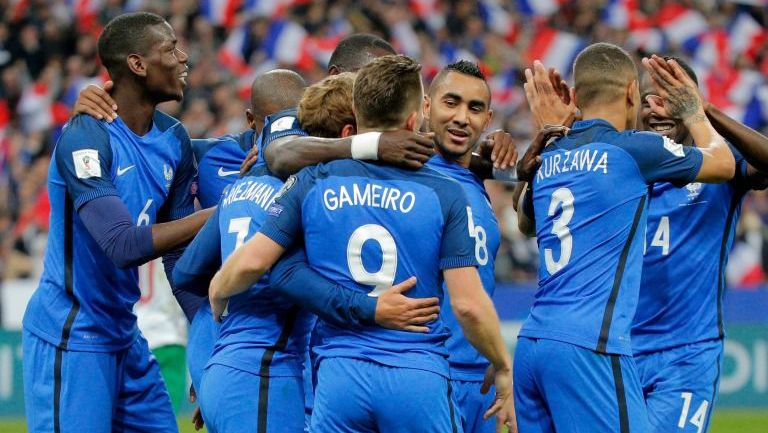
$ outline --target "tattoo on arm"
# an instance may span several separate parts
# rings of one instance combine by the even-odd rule
[[[667,111],[671,117],[682,119],[687,119],[692,116],[696,116],[701,106],[698,96],[693,89],[686,87],[676,87],[669,90],[669,92],[666,103],[667,103]]]

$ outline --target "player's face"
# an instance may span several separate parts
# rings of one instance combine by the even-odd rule
[[[449,157],[458,158],[468,154],[474,148],[482,133],[487,127],[493,114],[489,107],[490,95],[488,87],[482,79],[455,72],[449,72],[437,86],[433,89],[428,99],[427,114],[431,131],[435,133],[437,143],[443,155]]]
[[[689,133],[681,121],[659,116],[651,111],[650,105],[646,99],[647,95],[656,95],[656,92],[647,73],[643,77],[641,83],[641,104],[639,120],[640,125],[643,130],[648,131],[656,132],[669,138],[681,144]]]
[[[155,97],[159,102],[171,100],[180,101],[183,96],[183,91],[186,86],[186,78],[189,69],[187,65],[188,58],[187,54],[178,48],[175,33],[167,22],[150,28],[152,44],[148,54],[145,58],[146,64],[146,83],[149,93]]]

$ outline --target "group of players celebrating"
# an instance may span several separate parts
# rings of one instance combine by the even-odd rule
[[[309,87],[297,73],[282,69],[261,74],[253,83],[247,132],[208,140],[190,140],[182,124],[155,108],[161,102],[182,99],[188,67],[170,24],[157,15],[140,12],[118,16],[106,26],[98,44],[99,56],[114,83],[109,95],[101,89],[86,89],[55,148],[50,170],[51,227],[43,277],[25,313],[23,341],[26,412],[30,432],[176,432],[178,427],[158,367],[138,329],[132,309],[140,295],[136,266],[161,256],[175,296],[190,321],[189,368],[200,409],[195,420],[213,432],[499,432],[706,432],[718,385],[724,338],[721,309],[725,264],[745,192],[767,186],[768,139],[709,106],[698,92],[695,75],[682,61],[654,56],[643,60],[643,80],[630,56],[618,46],[599,42],[584,49],[573,63],[574,88],[537,61],[526,73],[525,94],[540,130],[517,165],[516,205],[521,231],[537,236],[541,260],[537,296],[518,340],[513,368],[491,299],[500,231],[482,182],[518,160],[510,135],[499,130],[480,140],[492,119],[491,92],[479,67],[461,60],[442,69],[425,93],[418,64],[375,36],[359,34],[344,39],[332,54],[327,78]]]

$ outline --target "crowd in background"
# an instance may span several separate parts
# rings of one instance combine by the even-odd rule
[[[397,50],[422,61],[425,83],[445,64],[460,58],[479,61],[490,82],[495,115],[492,128],[509,131],[523,149],[534,127],[522,91],[522,71],[536,57],[566,74],[575,53],[590,42],[607,41],[622,45],[639,58],[649,52],[679,55],[691,61],[707,98],[734,117],[768,134],[768,3],[764,0],[721,1],[549,0],[387,0],[209,0],[0,0],[0,279],[35,278],[40,274],[48,227],[47,173],[52,148],[81,88],[107,79],[97,59],[96,42],[103,24],[124,11],[147,10],[165,16],[176,31],[180,47],[190,55],[188,85],[183,102],[163,105],[162,109],[182,120],[192,138],[213,137],[246,129],[244,113],[251,80],[255,74],[281,66],[297,70],[311,83],[325,76],[329,56],[339,39],[353,32],[373,32],[392,42]],[[731,286],[749,286],[765,281],[768,231],[768,196],[762,191],[748,195],[728,271],[728,281]],[[499,282],[535,282],[538,257],[535,242],[518,233],[509,186],[488,182],[488,189],[504,235],[496,266]]]

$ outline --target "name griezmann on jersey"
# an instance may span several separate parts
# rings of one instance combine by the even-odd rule
[[[601,172],[604,174],[608,174],[608,152],[599,150],[587,149],[582,150],[568,151],[562,153],[558,153],[544,157],[542,164],[537,174],[538,179],[541,180],[563,173],[574,171]]]
[[[222,203],[227,206],[235,202],[246,200],[252,201],[257,205],[266,210],[272,204],[276,191],[274,187],[268,184],[256,181],[250,180],[232,186],[227,193]]]
[[[369,183],[362,187],[356,183],[353,183],[350,192],[345,185],[341,185],[337,188],[328,188],[323,193],[323,201],[326,208],[330,211],[334,211],[342,208],[346,206],[365,206],[398,211],[402,213],[408,213],[414,208],[416,197],[413,192],[407,192],[403,193],[400,189],[381,185],[373,183]]]

